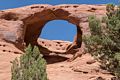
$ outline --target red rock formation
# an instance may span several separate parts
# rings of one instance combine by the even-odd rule
[[[37,4],[37,5],[26,6],[24,7],[12,9],[0,11],[0,30],[0,40],[2,41],[6,41],[15,44],[15,46],[19,48],[19,49],[23,49],[23,45],[25,42],[27,46],[30,43],[34,45],[37,45],[37,40],[39,36],[41,33],[42,29],[46,23],[52,20],[56,20],[58,19],[65,20],[73,24],[74,24],[80,28],[80,29],[85,27],[87,26],[82,24],[86,23],[87,25],[87,17],[94,14],[98,16],[103,16],[105,13],[105,6],[103,5],[84,5],[72,4],[52,6],[52,5]],[[84,35],[84,30],[83,33]]]
[[[84,5],[74,4],[68,4],[52,6],[52,5],[37,4],[37,5],[26,6],[24,7],[19,8],[11,9],[0,11],[0,62],[0,79],[3,80],[10,80],[11,75],[10,68],[10,61],[11,61],[16,57],[20,56],[20,54],[24,52],[21,51],[22,49],[23,51],[25,43],[27,45],[30,43],[34,45],[38,45],[39,44],[41,51],[43,54],[48,53],[46,54],[53,53],[65,53],[66,51],[67,46],[65,45],[73,45],[76,41],[77,43],[75,44],[79,45],[78,35],[75,39],[73,43],[69,42],[61,41],[53,41],[41,39],[38,39],[39,35],[40,35],[43,28],[46,23],[52,20],[56,20],[58,19],[65,20],[75,25],[83,32],[83,35],[85,35],[89,33],[88,23],[88,19],[87,19],[89,15],[97,15],[95,16],[100,17],[104,16],[106,11],[105,8],[107,6],[103,5],[88,5],[82,4]],[[93,60],[90,55],[91,54],[86,54],[80,58],[78,58],[71,63],[67,62],[63,62],[58,64],[47,65],[47,70],[49,79],[52,80],[62,80],[60,79],[67,80],[92,80],[92,79],[100,76],[106,79],[108,79],[113,76],[112,75],[100,72],[101,70],[98,62],[93,64],[85,64],[90,61]],[[76,54],[81,54],[79,53],[82,52],[83,45]]]

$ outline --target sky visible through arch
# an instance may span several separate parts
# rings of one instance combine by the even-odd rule
[[[42,38],[52,40],[60,40],[73,41],[73,39],[76,34],[76,25],[72,24],[67,21],[63,20],[55,20],[48,22],[44,27],[40,36]]]
[[[49,4],[53,5],[64,4],[105,4],[109,3],[118,4],[119,0],[0,0],[0,10],[8,9],[13,8],[25,6],[35,4]],[[45,38],[52,39],[54,37],[54,39],[58,39],[60,38],[63,40],[67,40],[72,41],[73,39],[73,35],[75,35],[75,28],[71,28],[75,25],[71,25],[69,22],[69,24],[65,21],[55,21],[51,22],[47,24],[46,25],[48,29],[45,29],[44,31],[45,33],[41,35],[44,39],[45,36]],[[55,31],[59,31],[57,30],[62,31],[62,34],[61,35],[56,33]],[[49,27],[51,26],[56,26],[54,29],[51,30]],[[51,34],[50,33],[50,32],[54,32],[55,33],[54,36],[52,35]],[[67,37],[63,39],[61,37],[64,35],[64,37]],[[60,29],[60,27],[57,28],[57,26],[61,26],[62,26]],[[64,28],[64,32],[63,30],[62,28],[61,30],[62,27],[66,27]],[[70,29],[73,29],[73,32],[71,32],[72,30]],[[68,27],[69,25],[69,29]],[[49,33],[46,33],[47,32]],[[49,34],[49,35],[46,34]]]

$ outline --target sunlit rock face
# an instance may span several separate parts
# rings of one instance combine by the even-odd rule
[[[43,28],[46,23],[52,20],[64,20],[68,21],[68,22],[73,24],[80,28],[83,32],[83,34],[85,34],[89,33],[88,24],[88,16],[91,15],[95,14],[96,16],[101,17],[104,15],[105,15],[106,10],[106,6],[102,5],[89,5],[67,4],[53,6],[51,5],[38,4],[36,5],[32,5],[18,8],[5,10],[1,11],[0,12],[0,40],[4,42],[4,41],[7,42],[14,44],[17,48],[22,49],[25,47],[22,45],[28,45],[29,43],[33,45],[38,45],[39,42],[39,45],[48,49],[53,50],[45,46],[41,45],[40,41],[40,39],[38,43],[37,40],[39,36],[40,35]],[[67,42],[63,45],[68,44],[73,44],[71,43]],[[59,48],[54,46],[56,50],[57,48]],[[86,33],[85,32],[85,30],[88,30]],[[53,41],[53,43],[57,43],[55,42]],[[63,48],[66,49],[66,47]],[[60,51],[62,49],[61,47]],[[60,43],[62,43],[61,41]]]
[[[25,52],[23,52],[24,47],[30,43],[30,44],[34,45],[38,45],[42,54],[46,55],[51,54],[49,55],[54,55],[54,53],[60,53],[65,53],[68,46],[74,44],[76,39],[75,37],[73,41],[73,42],[57,40],[47,40],[39,38],[38,40],[38,38],[45,24],[50,21],[55,20],[65,20],[75,25],[78,29],[82,30],[84,36],[85,35],[91,34],[89,33],[88,16],[91,15],[95,15],[100,18],[106,13],[106,6],[104,5],[88,5],[68,4],[52,6],[53,5],[36,4],[38,5],[32,5],[13,9],[5,10],[0,11],[0,62],[0,80],[11,80],[11,65],[13,64],[9,63],[14,60],[17,57],[21,56],[21,54]],[[110,78],[114,76],[110,73],[103,71],[101,71],[100,64],[97,62],[93,64],[87,64],[88,60],[90,63],[93,58],[88,54],[82,55],[82,57],[75,60],[71,63],[66,62],[54,63],[57,61],[62,58],[66,60],[67,59],[72,57],[70,56],[69,58],[69,53],[67,56],[63,54],[59,54],[62,56],[57,57],[56,55],[54,58],[55,62],[53,62],[52,57],[47,57],[49,63],[51,62],[55,64],[49,64],[47,66],[47,71],[49,80],[62,80],[60,79],[67,80],[86,80],[101,79],[100,77],[106,78],[104,79],[107,80],[111,80]],[[82,46],[77,53],[81,53],[84,47],[84,45],[82,45]],[[80,42],[81,43],[76,43],[78,44],[82,43]],[[79,33],[80,32],[76,33],[79,34]]]

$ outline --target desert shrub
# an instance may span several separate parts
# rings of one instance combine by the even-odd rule
[[[39,50],[37,46],[33,46],[35,47],[33,49],[31,46],[30,44],[25,50],[25,54],[22,55],[18,61],[17,57],[12,63],[11,72],[12,70],[12,76],[11,80],[47,80],[46,67],[46,62],[42,57],[42,55],[41,55]]]
[[[107,12],[105,17],[102,19],[105,19],[101,21],[95,16],[90,16],[89,19],[89,25],[91,33],[91,35],[89,36],[84,36],[84,39],[83,37],[86,47],[86,51],[92,54],[97,60],[101,62],[101,67],[111,72],[115,75],[119,77],[120,77],[120,9],[119,5],[115,10],[115,6],[112,4],[108,4],[106,8]],[[106,24],[104,25],[106,26],[102,26],[102,23]]]

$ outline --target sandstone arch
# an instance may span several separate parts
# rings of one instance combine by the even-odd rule
[[[81,27],[85,27],[83,24],[80,28],[80,25],[83,23],[87,23],[87,17],[92,14],[94,14],[98,16],[103,16],[105,13],[105,6],[99,5],[81,5],[75,4],[59,5],[55,6],[49,5],[38,4],[36,5],[26,6],[24,7],[13,9],[6,10],[0,11],[0,40],[2,41],[6,41],[10,43],[13,43],[17,47],[21,49],[22,48],[23,48],[22,44],[25,42],[26,44],[30,43],[34,45],[35,44],[37,44],[37,39],[39,35],[40,34],[42,29],[46,23],[52,20],[58,20],[56,19],[65,20],[77,26],[77,28],[81,29]],[[91,9],[96,8],[93,10]]]
[[[24,40],[27,44],[31,43],[32,44],[38,44],[36,42],[39,36],[40,35],[43,28],[46,23],[53,20],[65,20],[73,24],[78,25],[79,25],[79,23],[78,19],[74,17],[70,17],[70,13],[69,12],[62,9],[53,10],[49,9],[45,9],[47,10],[44,10],[40,13],[36,13],[33,18],[33,16],[32,16],[26,19],[25,21],[26,29],[25,33]],[[62,14],[59,14],[60,13]],[[39,19],[36,19],[37,18]]]
[[[70,13],[67,11],[63,9],[55,9],[57,10],[53,9],[46,9],[42,11],[42,12],[34,14],[34,16],[32,16],[26,19],[24,23],[25,23],[26,27],[25,33],[24,40],[27,46],[30,42],[32,45],[38,45],[37,40],[39,36],[40,35],[43,28],[46,23],[53,20],[65,20],[75,25],[76,25],[77,29],[77,33],[73,43],[71,44],[75,44],[70,46],[73,46],[68,48],[69,49],[69,48],[74,49],[74,47],[75,45],[75,48],[79,48],[81,47],[80,45],[82,44],[82,33],[81,29],[79,25],[79,21],[80,23],[79,19],[73,16],[70,16]],[[64,50],[54,50],[56,51],[52,50],[47,50],[49,51],[41,49],[41,52],[45,54],[45,53],[49,53],[48,54],[53,52],[58,53],[56,52],[61,53],[66,53],[66,50],[62,51]],[[68,49],[67,53],[71,52],[70,51]],[[81,36],[77,36],[80,35],[81,35]],[[81,40],[79,40],[80,38]]]

